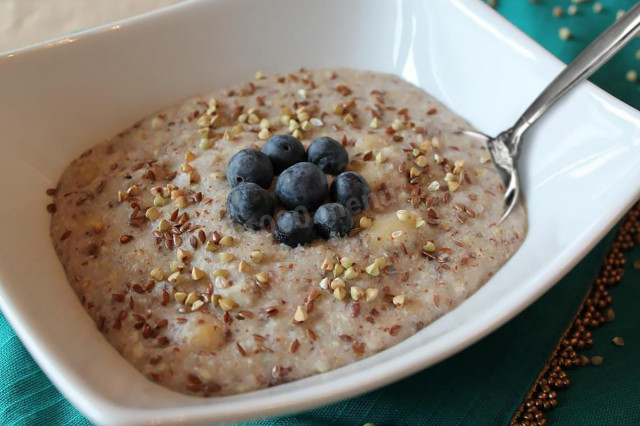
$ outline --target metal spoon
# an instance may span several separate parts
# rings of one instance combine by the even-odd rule
[[[493,138],[481,133],[473,131],[466,131],[454,132],[478,138],[486,142],[494,163],[505,185],[506,189],[504,196],[505,210],[500,222],[504,221],[516,205],[520,197],[520,184],[517,169],[517,162],[520,152],[520,146],[524,134],[551,106],[579,83],[588,77],[599,68],[632,39],[640,27],[640,2],[639,2],[596,39],[557,76],[528,108],[514,126]]]

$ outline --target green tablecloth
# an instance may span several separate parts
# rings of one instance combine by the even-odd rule
[[[540,300],[506,325],[469,349],[431,368],[384,388],[359,397],[289,417],[259,421],[250,424],[320,425],[333,424],[358,425],[368,422],[384,425],[506,424],[522,401],[561,335],[570,322],[597,271],[613,235],[610,234],[566,277]],[[581,368],[571,373],[572,386],[560,394],[559,406],[545,414],[550,424],[640,424],[640,317],[637,306],[640,295],[640,270],[634,270],[629,262],[622,284],[612,291],[617,319],[594,331],[595,346],[589,352],[604,356],[604,365]],[[615,19],[617,10],[628,10],[635,0],[600,0],[604,10],[598,14],[593,12],[593,0],[499,0],[497,10],[562,60],[568,62]],[[51,384],[26,351],[4,318],[0,314],[0,424],[79,424],[90,423],[69,404]],[[640,47],[640,39],[635,39],[591,79],[615,96],[640,109],[640,84],[627,81],[626,73],[633,69],[640,71],[640,60],[635,57]],[[569,41],[560,41],[558,33],[560,27],[568,27],[573,35]],[[613,336],[623,336],[626,344],[622,349],[610,343]],[[565,12],[562,18],[552,17],[553,6],[562,6]],[[569,16],[567,6],[577,4],[578,14]],[[640,260],[640,247],[627,257]]]

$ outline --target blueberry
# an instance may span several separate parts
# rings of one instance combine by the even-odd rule
[[[286,208],[293,209],[300,207],[304,208],[310,212],[318,208],[325,200],[328,192],[328,188],[326,176],[316,165],[306,162],[302,162],[294,165],[283,171],[278,178],[275,185],[275,195]]]
[[[271,137],[262,148],[262,152],[268,156],[272,163],[275,174],[279,174],[284,170],[293,165],[305,161],[305,152],[302,143],[296,138],[290,135],[280,134]]]
[[[244,182],[250,182],[255,183],[264,188],[269,188],[273,179],[273,167],[269,158],[263,153],[255,149],[243,149],[232,156],[227,165],[227,179],[229,184],[234,187]]]
[[[354,214],[361,212],[367,207],[370,197],[370,189],[368,183],[359,173],[353,172],[345,172],[336,177],[332,183],[330,189],[330,197],[332,201],[344,205],[348,211]]]
[[[247,228],[257,230],[265,227],[270,224],[273,220],[275,201],[269,191],[254,183],[242,183],[231,190],[227,200],[227,211],[232,218]]]
[[[308,161],[314,163],[325,173],[333,175],[337,175],[345,170],[349,161],[348,153],[342,144],[335,140],[329,137],[318,137],[309,146],[307,152]]]
[[[331,237],[345,237],[354,227],[354,220],[351,214],[346,207],[338,203],[327,203],[318,208],[313,217],[314,224],[316,232],[322,237],[327,239]]]
[[[276,221],[274,232],[274,237],[279,243],[294,247],[312,242],[315,236],[313,221],[309,215],[298,210],[290,210],[279,215]]]

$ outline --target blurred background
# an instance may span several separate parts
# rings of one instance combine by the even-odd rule
[[[182,0],[22,0],[0,0],[0,52],[16,49],[84,29],[90,28],[174,4]]]

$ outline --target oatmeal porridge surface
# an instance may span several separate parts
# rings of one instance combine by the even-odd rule
[[[266,78],[259,73],[253,81],[184,102],[145,119],[115,137],[92,147],[69,165],[55,190],[51,238],[73,289],[108,341],[147,378],[177,391],[208,396],[246,392],[324,372],[358,360],[406,339],[465,300],[493,275],[519,247],[526,233],[525,212],[520,205],[500,227],[496,225],[503,211],[502,186],[485,147],[478,141],[451,133],[471,126],[423,91],[394,75],[344,69],[293,72]],[[243,148],[261,148],[270,135],[293,132],[307,147],[314,138],[327,135],[343,143],[350,155],[347,170],[362,173],[373,192],[368,209],[354,217],[356,227],[346,238],[321,239],[294,249],[276,243],[270,230],[250,231],[233,222],[225,213],[229,187],[224,174],[229,157]]]

